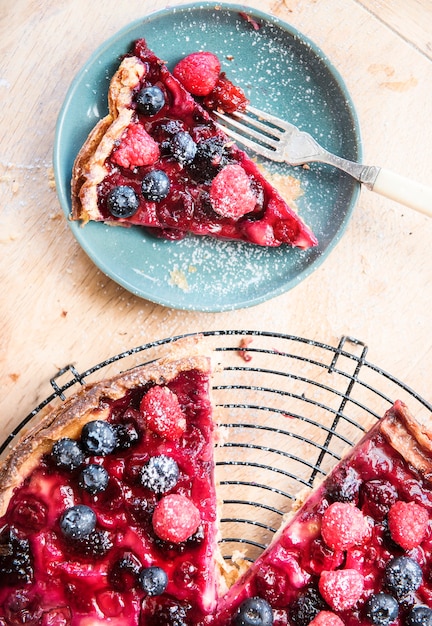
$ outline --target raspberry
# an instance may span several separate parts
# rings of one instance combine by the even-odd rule
[[[344,626],[344,622],[334,613],[330,611],[320,611],[316,617],[310,622],[309,626]]]
[[[426,533],[429,521],[428,512],[424,507],[413,502],[396,501],[391,507],[388,514],[388,523],[390,534],[392,539],[405,550],[409,550],[420,545],[424,538]]]
[[[174,67],[173,74],[191,94],[198,96],[206,96],[212,91],[218,81],[221,65],[217,56],[213,53],[204,51],[192,53],[185,57]]]
[[[210,197],[213,210],[223,217],[231,218],[236,220],[254,210],[256,203],[256,197],[251,186],[250,180],[248,176],[241,166],[237,164],[229,164],[224,167],[216,176],[213,180],[210,190]]]
[[[245,111],[249,101],[240,87],[235,85],[222,73],[219,77],[214,89],[204,98],[204,106],[212,110],[220,109],[227,113],[232,113],[236,111]]]
[[[186,420],[179,403],[177,397],[168,387],[154,386],[144,395],[140,405],[140,410],[144,420],[146,427],[154,433],[166,439],[173,441],[179,439],[186,429]]]
[[[128,128],[125,136],[123,136],[119,146],[112,155],[111,159],[117,164],[126,168],[132,168],[138,166],[146,166],[154,164],[159,158],[160,154],[159,145],[154,140],[140,124],[131,124]]]
[[[322,518],[321,533],[324,540],[327,545],[334,550],[345,550],[355,545],[359,545],[366,539],[369,534],[369,527],[365,518],[360,510],[351,504],[339,502],[335,502],[326,509]]]
[[[361,573],[353,569],[345,569],[343,570],[325,571],[321,574],[319,582],[319,590],[323,598],[332,609],[336,611],[344,611],[353,607],[361,597],[364,586],[364,579]]]
[[[186,540],[194,534],[200,524],[200,514],[198,509],[188,497],[178,494],[172,494],[164,497],[159,501],[155,508],[152,521],[154,530],[160,539],[175,543],[180,543]]]

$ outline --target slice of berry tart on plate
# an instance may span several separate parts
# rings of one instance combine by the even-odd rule
[[[317,238],[264,176],[257,166],[213,121],[209,112],[202,107],[231,109],[244,107],[247,98],[220,71],[220,63],[213,53],[195,53],[181,60],[171,74],[164,63],[147,46],[144,39],[135,41],[131,52],[125,55],[110,83],[108,96],[109,112],[92,130],[75,160],[72,176],[72,219],[86,221],[91,220],[126,226],[138,225],[163,238],[179,239],[189,233],[274,247],[284,244],[304,249],[317,245]]]
[[[87,386],[56,408],[12,450],[0,472],[0,624],[10,626],[25,624],[52,626],[145,625],[201,624],[204,616],[215,609],[218,582],[217,553],[217,519],[213,464],[215,428],[209,394],[210,361],[195,338],[175,346],[171,358],[131,370],[104,381]]]
[[[279,530],[271,544],[221,600],[218,609],[217,626],[283,626],[356,626],[360,625],[387,626],[391,624],[411,626],[431,626],[432,617],[432,432],[415,421],[404,404],[398,401],[335,468],[319,487],[308,496],[302,505]]]

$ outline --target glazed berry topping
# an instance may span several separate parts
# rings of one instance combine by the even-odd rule
[[[11,520],[16,528],[26,531],[36,532],[40,530],[45,526],[47,519],[47,512],[48,508],[46,504],[37,497],[29,494],[17,501],[12,511],[12,515]]]
[[[234,620],[234,624],[237,626],[271,626],[273,623],[273,612],[271,606],[264,599],[257,597],[253,597],[245,600],[240,606]]]
[[[91,455],[104,456],[112,453],[116,447],[117,443],[115,429],[111,424],[103,420],[94,420],[85,424],[82,430],[81,437],[81,443],[85,451]]]
[[[226,76],[222,71],[214,88],[204,99],[203,103],[206,108],[213,110],[220,109],[227,113],[232,113],[236,111],[245,111],[249,101],[244,92],[238,85],[234,85]]]
[[[14,529],[6,527],[0,532],[0,586],[21,584],[30,582],[33,577],[33,571],[32,560],[29,541],[27,539],[21,538],[17,535]]]
[[[121,557],[116,560],[109,571],[108,576],[110,582],[115,590],[124,591],[134,587],[136,584],[142,565],[138,557],[133,553],[128,551],[123,553]]]
[[[175,159],[182,164],[187,164],[192,162],[197,152],[197,147],[190,134],[185,131],[181,131],[174,135],[170,142],[170,150]]]
[[[334,550],[345,550],[356,545],[362,544],[369,534],[369,527],[365,518],[360,510],[351,504],[339,502],[335,502],[329,506],[324,513],[322,519],[321,533],[324,540],[327,545]]]
[[[129,422],[127,423],[117,424],[115,427],[117,446],[116,446],[118,450],[126,450],[138,442],[139,438],[139,434],[137,429],[133,423]]]
[[[370,514],[376,521],[381,521],[385,519],[391,506],[396,502],[398,495],[396,488],[392,484],[387,481],[379,480],[371,480],[363,484],[361,491],[362,511],[363,509],[364,514]]]
[[[354,468],[345,465],[342,466],[330,476],[327,482],[327,490],[330,497],[333,501],[357,503],[360,485],[361,483],[358,473]]]
[[[165,455],[159,455],[150,458],[146,465],[142,469],[140,479],[143,486],[156,493],[161,494],[165,493],[174,487],[177,483],[179,476],[179,467],[174,459]]]
[[[105,490],[108,485],[109,477],[107,470],[103,466],[96,464],[89,464],[81,470],[78,482],[80,487],[92,495],[99,493]]]
[[[316,617],[310,622],[309,626],[344,626],[344,623],[341,618],[334,613],[330,611],[320,611]]]
[[[168,387],[154,386],[144,395],[140,405],[140,410],[145,422],[145,426],[154,433],[166,439],[173,441],[179,439],[186,429],[186,420],[176,395]]]
[[[405,619],[405,626],[432,626],[432,609],[426,606],[414,606],[408,614]]]
[[[158,202],[164,199],[168,195],[170,188],[170,181],[166,173],[161,170],[153,170],[144,176],[141,185],[141,190],[144,198],[150,201]]]
[[[304,593],[300,594],[291,607],[290,616],[292,621],[298,626],[308,626],[309,624],[318,614],[322,610],[328,609],[328,607],[324,601],[318,590],[313,587],[309,587]]]
[[[253,211],[256,205],[257,199],[251,185],[251,181],[249,177],[241,166],[237,164],[229,164],[222,169],[216,176],[212,182],[210,190],[210,197],[213,210],[223,217],[229,218],[237,220],[244,215]]]
[[[392,596],[385,593],[379,593],[371,596],[367,601],[365,605],[365,618],[375,626],[388,626],[398,617],[399,609],[398,603]]]
[[[154,511],[152,520],[155,533],[162,540],[174,543],[180,543],[185,541],[193,535],[200,525],[200,512],[190,499],[180,494],[170,494],[162,498],[157,504]]]
[[[148,86],[141,89],[137,94],[135,98],[137,109],[139,112],[147,116],[154,116],[162,109],[165,104],[165,97],[163,92],[158,86]]]
[[[149,135],[143,126],[139,124],[131,124],[128,128],[124,137],[123,136],[118,147],[111,155],[111,160],[115,163],[126,168],[132,168],[142,166],[148,166],[153,164],[160,158],[160,151],[158,143]]]
[[[322,596],[329,606],[336,611],[344,611],[350,609],[355,606],[362,594],[364,586],[364,580],[362,574],[354,569],[344,569],[340,570],[326,571],[321,573],[319,581],[319,590]]]
[[[84,453],[78,442],[69,438],[62,438],[54,443],[51,454],[51,457],[57,467],[71,471],[76,470],[84,461]]]
[[[391,537],[397,544],[406,550],[412,549],[420,545],[424,538],[428,527],[429,520],[428,511],[422,506],[414,502],[409,502],[397,501],[390,509],[388,515],[388,525]]]
[[[90,507],[82,504],[78,504],[67,509],[62,515],[60,519],[60,528],[63,534],[67,539],[80,540],[87,538],[93,531],[96,525],[96,515]]]
[[[410,594],[418,589],[422,582],[422,571],[420,565],[415,561],[408,557],[402,556],[393,559],[388,563],[385,569],[384,580],[384,584],[386,588],[398,601],[402,601]]]
[[[151,566],[142,569],[139,573],[138,577],[138,581],[141,588],[149,596],[156,596],[162,594],[166,589],[168,582],[168,577],[165,571],[161,567],[155,566]]]
[[[112,216],[118,218],[128,218],[135,214],[139,207],[139,200],[137,195],[133,188],[126,185],[119,185],[111,190],[107,198],[107,208]]]
[[[217,56],[210,52],[204,51],[202,52],[195,52],[188,55],[179,61],[173,70],[173,74],[191,94],[198,96],[206,96],[213,90],[218,80],[221,68],[220,62]]]

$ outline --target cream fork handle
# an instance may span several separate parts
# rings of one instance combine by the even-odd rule
[[[373,191],[379,194],[432,217],[432,188],[399,175],[384,168],[381,168],[374,182],[368,187]]]

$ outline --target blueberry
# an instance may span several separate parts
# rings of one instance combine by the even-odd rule
[[[71,471],[77,469],[84,461],[84,454],[78,442],[72,439],[66,437],[58,440],[54,443],[51,454],[52,459],[57,467]]]
[[[164,199],[168,195],[170,188],[170,182],[166,173],[161,170],[153,170],[144,176],[141,185],[142,193],[145,199],[152,201],[158,202]]]
[[[179,161],[182,164],[187,164],[192,162],[197,152],[197,146],[188,132],[184,131],[177,132],[171,140],[170,145],[171,152],[175,159]]]
[[[90,464],[82,469],[78,481],[80,487],[92,495],[96,494],[105,490],[108,484],[109,478],[108,472],[103,466],[96,464]]]
[[[420,606],[420,605],[412,608],[408,614],[405,619],[405,626],[432,626],[432,609],[426,606]]]
[[[117,444],[117,450],[125,450],[130,448],[134,444],[138,441],[139,437],[139,433],[135,427],[132,423],[128,422],[128,423],[117,424],[115,428],[116,432]]]
[[[384,584],[388,592],[392,594],[398,601],[402,601],[411,593],[418,589],[422,581],[422,572],[421,568],[417,562],[410,558],[405,556],[401,556],[393,559],[386,566],[384,577]]]
[[[90,507],[86,505],[78,504],[67,509],[62,515],[60,519],[60,527],[63,534],[67,539],[80,540],[87,538],[94,530],[96,525],[96,515]]]
[[[133,188],[125,185],[120,185],[113,188],[108,195],[107,200],[107,206],[110,213],[113,217],[122,218],[128,218],[135,214],[139,207],[139,199]]]
[[[365,604],[365,618],[375,626],[387,626],[393,622],[398,617],[399,609],[398,603],[391,595],[384,593],[377,593],[379,594],[372,595]]]
[[[81,443],[86,452],[92,455],[100,456],[104,456],[113,452],[117,444],[115,429],[107,422],[103,420],[95,420],[85,424],[82,430],[81,437]]]
[[[142,590],[144,590],[148,596],[156,596],[162,594],[166,589],[168,582],[168,577],[166,573],[162,568],[155,566],[151,566],[142,569],[139,574],[138,579],[139,584]]]
[[[149,86],[141,89],[137,94],[135,99],[138,111],[143,114],[149,116],[154,116],[161,110],[165,103],[165,97],[163,92],[158,86]]]
[[[147,464],[142,468],[141,475],[141,484],[156,493],[164,493],[173,488],[177,483],[179,476],[179,469],[175,460],[165,455],[161,455],[157,456],[151,457]]]
[[[234,621],[235,626],[271,626],[273,623],[273,612],[271,606],[264,599],[257,597],[253,597],[245,600],[240,606]]]

